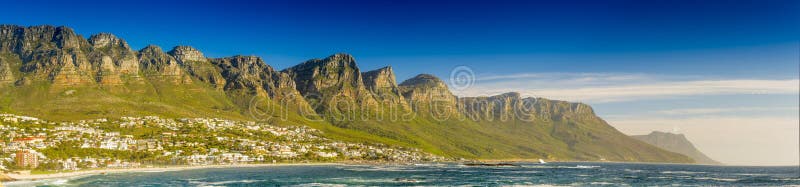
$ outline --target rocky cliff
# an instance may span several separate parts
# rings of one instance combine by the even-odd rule
[[[409,110],[408,104],[405,100],[396,81],[394,73],[390,65],[382,68],[362,73],[362,78],[366,88],[381,105],[391,107],[395,107],[399,110]]]
[[[423,117],[429,117],[437,119],[456,119],[461,118],[460,114],[458,111],[458,105],[456,96],[452,94],[444,81],[430,74],[420,74],[416,76],[404,81],[399,85],[402,95],[407,101],[414,111],[421,115]]]
[[[352,111],[365,112],[370,112],[377,103],[375,99],[364,84],[361,73],[353,57],[348,54],[336,54],[323,59],[313,59],[281,71],[291,76],[296,84],[296,88],[318,113],[332,117],[346,117],[338,119],[353,119],[349,115],[353,115]]]

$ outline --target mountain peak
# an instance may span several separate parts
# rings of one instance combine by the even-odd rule
[[[287,69],[300,70],[313,68],[322,67],[333,69],[339,67],[345,68],[345,69],[349,68],[353,69],[358,70],[357,64],[356,63],[354,57],[348,54],[342,53],[338,53],[327,57],[323,59],[312,59]]]
[[[353,61],[354,59],[355,58],[351,55],[346,53],[337,53],[332,55],[326,58],[329,59],[334,60],[336,59],[340,59],[349,61]]]
[[[119,47],[123,48],[128,49],[130,48],[126,42],[125,41],[110,33],[99,33],[91,36],[88,41],[95,48],[115,47]]]
[[[366,89],[372,92],[375,98],[384,103],[391,103],[401,107],[405,107],[407,106],[400,92],[399,88],[397,84],[396,79],[391,66],[387,66],[379,69],[361,73],[362,77]]]
[[[495,97],[512,98],[520,98],[521,96],[521,94],[517,92],[506,92],[508,93],[499,94],[501,95],[496,95]]]
[[[219,58],[215,59],[215,63],[222,64],[226,64],[232,67],[245,70],[258,69],[266,68],[270,71],[273,71],[272,67],[265,63],[262,58],[257,56],[247,55],[235,55],[235,56]]]
[[[288,74],[295,80],[298,91],[305,96],[323,97],[323,103],[329,103],[336,99],[351,101],[360,105],[368,105],[376,103],[374,99],[364,85],[362,74],[359,69],[354,58],[350,54],[339,53],[330,56],[324,59],[312,59],[298,65],[288,68],[282,71]],[[324,104],[311,105],[318,111],[333,111],[328,109],[332,107]],[[337,110],[344,111],[350,110],[343,108]]]
[[[162,48],[154,44],[149,44],[144,48],[139,51],[141,53],[162,53],[164,52]]]
[[[710,158],[697,149],[683,134],[677,134],[666,132],[654,131],[647,135],[637,135],[632,137],[647,143],[669,151],[670,151],[686,155],[690,157],[700,164],[708,164],[717,165],[721,163],[714,160]]]
[[[207,60],[203,54],[203,53],[193,47],[189,46],[175,46],[172,50],[167,53],[173,56],[177,59],[181,61],[205,61]]]
[[[399,85],[404,86],[418,86],[425,85],[435,87],[442,87],[447,88],[446,84],[442,80],[435,76],[430,74],[419,74],[419,75],[404,81]]]
[[[393,70],[391,66],[386,66],[373,70],[367,72],[393,72]]]

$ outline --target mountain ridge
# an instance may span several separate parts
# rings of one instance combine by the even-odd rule
[[[677,134],[666,132],[654,131],[649,134],[645,135],[637,135],[631,136],[640,140],[663,149],[674,152],[686,155],[690,157],[700,164],[717,165],[723,165],[723,163],[717,161],[710,158],[700,151],[688,140],[684,134]]]
[[[543,158],[558,160],[673,162],[693,162],[689,157],[660,149],[624,135],[596,116],[589,105],[528,97],[512,93],[489,97],[458,97],[452,94],[444,81],[432,75],[421,74],[397,84],[391,67],[361,72],[353,56],[346,54],[335,54],[323,59],[312,59],[280,71],[275,70],[259,57],[238,55],[230,57],[206,58],[201,51],[189,46],[176,46],[170,52],[152,44],[136,52],[123,40],[109,33],[94,34],[87,40],[67,27],[1,25],[0,33],[0,111],[60,120],[114,117],[130,115],[156,115],[170,117],[220,117],[243,120],[256,120],[288,125],[308,125],[324,131],[334,138],[368,141],[421,148],[426,151],[445,156],[486,159],[510,159]]]

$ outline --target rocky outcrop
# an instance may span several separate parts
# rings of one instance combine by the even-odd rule
[[[347,54],[336,54],[323,59],[313,59],[287,69],[283,71],[293,78],[298,90],[309,102],[314,109],[320,113],[337,113],[348,112],[358,110],[369,110],[378,104],[364,85],[362,77],[353,57]]]
[[[486,120],[496,120],[500,121],[517,120],[517,117],[525,119],[526,115],[519,114],[527,105],[520,96],[519,93],[512,92],[499,95],[487,97],[467,97],[459,99],[459,105],[462,113],[466,116],[475,121]]]
[[[206,57],[201,52],[194,48],[190,46],[176,46],[168,53],[173,56],[178,60],[183,62],[192,61],[207,61]]]
[[[697,149],[683,134],[676,134],[665,132],[654,131],[647,135],[635,135],[631,137],[666,150],[686,155],[694,159],[696,163],[700,164],[717,165],[723,164],[710,158]]]
[[[404,81],[399,86],[402,95],[407,101],[413,110],[422,115],[437,118],[437,119],[458,117],[457,98],[449,90],[445,82],[440,79],[439,78],[429,74],[420,74],[412,78]]]
[[[143,75],[152,80],[159,81],[166,81],[175,84],[179,84],[191,82],[191,80],[185,75],[181,64],[174,57],[167,54],[159,47],[155,45],[150,45],[139,51],[139,56],[140,68]]]
[[[464,115],[475,121],[487,120],[492,121],[510,121],[514,120],[527,121],[532,121],[537,119],[552,120],[560,120],[568,118],[592,118],[596,117],[591,107],[585,104],[562,101],[550,100],[542,98],[534,98],[532,97],[522,98],[519,93],[513,92],[487,97],[467,97],[459,98],[459,107]]]
[[[379,69],[362,73],[362,79],[367,90],[371,92],[373,96],[379,103],[379,104],[390,108],[395,107],[400,110],[404,110],[408,109],[408,105],[400,92],[400,89],[396,81],[394,73],[390,65]]]
[[[232,57],[212,59],[212,64],[213,64],[221,69],[221,76],[226,78],[225,90],[236,90],[248,93],[253,95],[257,95],[267,97],[274,94],[274,74],[276,73],[273,68],[264,63],[261,58],[253,56],[236,56]]]
[[[226,83],[226,81],[219,69],[219,68],[212,64],[210,60],[205,57],[202,52],[190,46],[177,46],[167,53],[176,58],[182,66],[183,65],[188,73],[202,82],[209,84],[213,87],[217,89],[223,89]]]
[[[89,38],[89,42],[92,46],[90,54],[90,59],[96,68],[96,80],[102,85],[121,85],[126,82],[133,83],[141,83],[141,80],[139,76],[139,64],[138,57],[135,51],[133,51],[125,41],[109,33],[101,33],[93,35]],[[128,77],[130,80],[125,81],[123,77]]]
[[[86,58],[80,53],[75,54],[67,53],[61,53],[56,56],[51,58],[51,63],[55,64],[58,68],[55,74],[52,78],[53,85],[62,86],[89,85],[95,83],[93,77],[91,73],[91,66]]]
[[[21,64],[19,59],[16,56],[9,53],[4,53],[0,54],[0,86],[9,85],[13,83],[16,79],[15,72],[18,72],[12,67],[17,67]]]
[[[99,33],[94,35],[90,36],[89,41],[93,48],[99,50],[106,49],[110,51],[114,51],[115,53],[119,53],[124,52],[131,49],[127,43],[127,42],[119,38],[112,34],[108,33]]]
[[[303,110],[303,112],[307,112],[311,111],[310,107],[303,98],[301,94],[296,90],[296,86],[293,80],[288,74],[274,70],[271,66],[267,65],[261,58],[253,56],[236,56],[232,57],[211,59],[211,64],[218,68],[220,74],[225,80],[224,89],[231,95],[241,95],[256,96],[270,99],[274,102],[284,107],[294,108],[296,110]]]
[[[90,46],[86,40],[75,33],[72,29],[65,27],[44,26],[24,27],[9,25],[0,26],[0,53],[13,53],[23,62],[19,70],[24,73],[32,74],[26,78],[30,81],[49,81],[58,86],[65,85],[84,85],[93,83],[93,76],[91,72],[91,64],[88,62],[86,54],[87,50]]]

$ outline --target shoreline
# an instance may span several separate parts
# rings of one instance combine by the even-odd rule
[[[86,177],[95,175],[119,173],[154,172],[160,172],[179,171],[205,169],[232,168],[246,168],[259,167],[282,166],[301,166],[324,165],[375,165],[398,164],[401,163],[383,162],[369,162],[346,161],[342,162],[330,162],[308,163],[270,163],[248,164],[229,164],[207,165],[185,165],[150,167],[129,168],[99,169],[82,170],[48,174],[22,174],[0,173],[0,182],[8,183],[9,182],[30,182],[42,180],[65,178],[73,178]],[[552,161],[548,163],[621,163],[644,164],[659,164],[682,165],[704,165],[702,164],[678,163],[637,162],[591,161]],[[484,160],[476,160],[474,161],[485,163],[506,163],[529,162],[538,162],[538,159],[488,159]],[[728,165],[708,165],[711,166],[730,166]],[[445,163],[461,163],[459,162],[442,162]]]
[[[73,178],[86,177],[96,175],[118,173],[154,172],[184,171],[187,170],[210,169],[227,168],[245,168],[258,167],[281,166],[299,166],[322,165],[340,165],[346,163],[340,163],[332,162],[330,163],[278,163],[274,164],[270,163],[260,164],[239,164],[217,165],[176,166],[156,167],[123,168],[115,169],[103,169],[81,170],[68,172],[47,174],[22,174],[0,173],[0,178],[5,177],[11,180],[1,182],[7,183],[10,182],[32,182],[40,180],[67,178]]]

